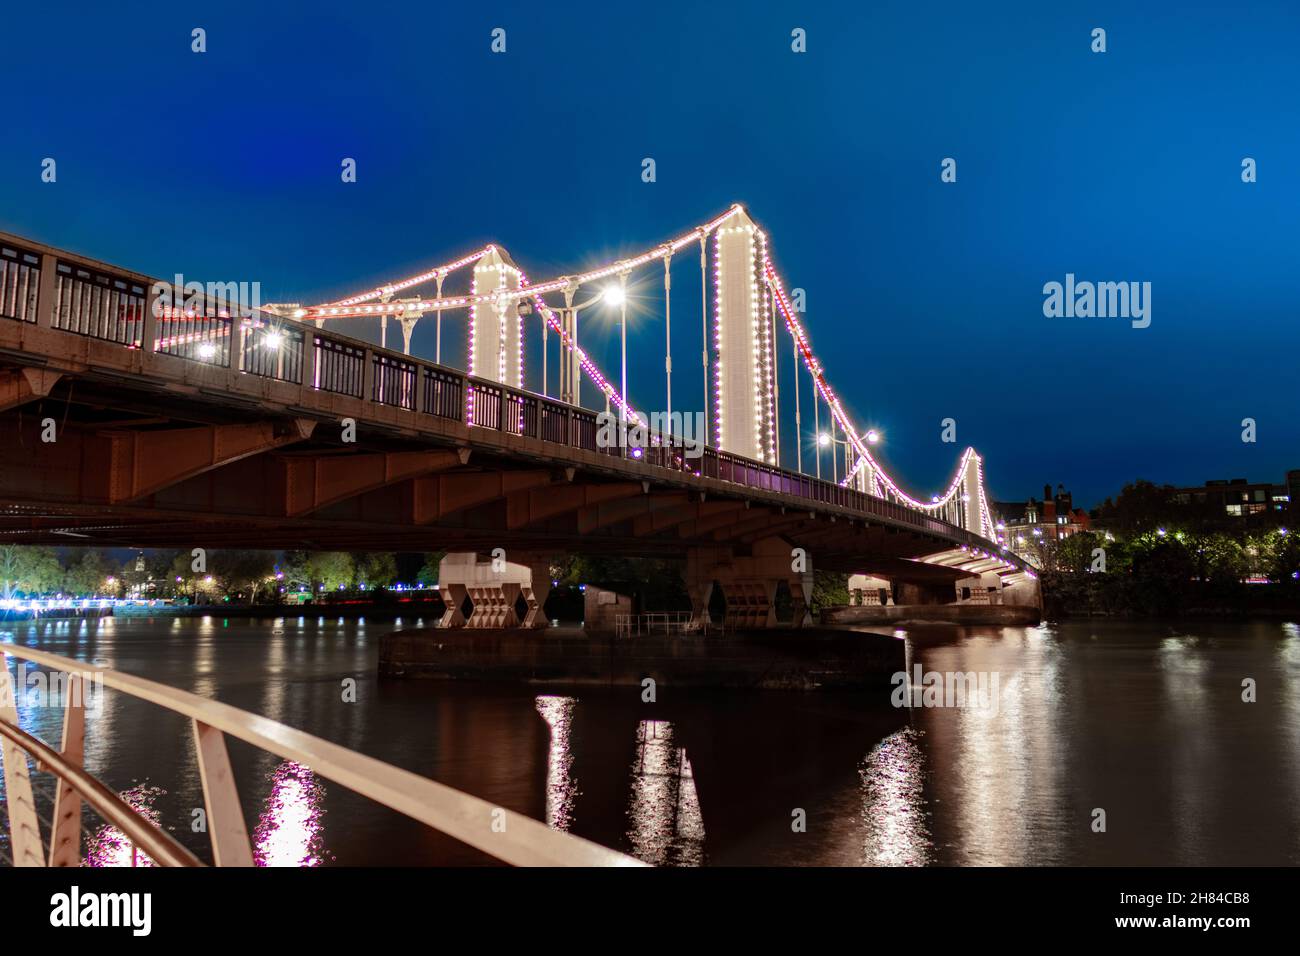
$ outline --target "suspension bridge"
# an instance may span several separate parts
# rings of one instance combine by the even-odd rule
[[[499,244],[334,302],[243,307],[237,295],[163,281],[17,236],[0,233],[0,437],[11,451],[0,475],[0,539],[10,543],[186,548],[442,549],[470,556],[505,550],[535,626],[549,586],[548,559],[565,551],[683,557],[694,616],[705,622],[714,586],[721,585],[728,616],[751,626],[773,625],[776,588],[788,584],[798,623],[806,620],[814,566],[856,574],[863,601],[873,604],[886,584],[913,603],[959,603],[964,595],[1037,607],[1039,590],[1031,568],[1008,549],[990,511],[981,455],[966,448],[946,488],[928,497],[909,494],[872,451],[879,435],[855,422],[829,380],[774,261],[770,239],[739,204],[653,248],[582,272],[533,283]],[[663,282],[665,411],[649,414],[633,403],[627,376],[627,302],[630,283]],[[693,450],[671,426],[642,440],[602,441],[609,419],[632,434],[693,407],[672,389],[673,319],[678,318],[678,348],[699,346],[708,444]],[[596,305],[618,310],[623,364],[616,384],[584,348],[592,329],[579,318]],[[673,301],[673,267],[694,268],[700,269],[700,301]],[[443,347],[444,317],[464,320],[464,368]],[[802,392],[812,384],[814,463],[805,468]],[[433,358],[411,355],[412,332],[421,320],[435,325]],[[509,613],[447,617],[448,626],[519,624]],[[541,391],[526,389],[525,356],[541,354]],[[782,424],[795,428],[794,464],[781,462]],[[791,350],[784,418],[779,377],[786,336]],[[379,345],[347,334],[379,319]],[[474,605],[499,606],[502,597],[478,587]],[[390,320],[402,330],[402,350],[387,347]],[[823,475],[821,445],[832,444],[832,475]],[[529,316],[540,316],[541,341],[529,342]],[[557,392],[551,395],[549,362],[556,354]]]

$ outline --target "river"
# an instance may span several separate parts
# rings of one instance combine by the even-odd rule
[[[926,627],[896,632],[921,672],[982,674],[989,679],[982,706],[894,707],[888,688],[874,694],[679,691],[660,685],[655,703],[642,703],[640,688],[560,688],[377,679],[376,664],[381,635],[426,621],[352,621],[314,616],[259,620],[211,618],[113,618],[0,625],[0,637],[192,691],[294,726],[661,865],[1171,865],[1300,864],[1300,624],[1283,622],[1217,623],[1086,622],[1025,628]],[[270,865],[438,865],[492,862],[477,852],[283,761],[232,741],[231,757],[260,862]],[[109,690],[87,728],[87,767],[206,858],[206,837],[190,825],[203,800],[187,721]],[[62,713],[57,707],[20,707],[24,728],[58,745]],[[96,862],[122,862],[113,833],[97,833],[87,854]],[[1246,679],[1254,682],[1256,702],[1242,701]],[[344,700],[346,680],[355,680],[355,701]]]

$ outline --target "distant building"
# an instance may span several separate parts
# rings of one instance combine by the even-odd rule
[[[1300,500],[1300,469],[1288,471],[1285,484],[1253,483],[1244,478],[1209,480],[1203,486],[1175,489],[1171,499],[1177,505],[1193,505],[1232,517],[1246,517],[1271,513],[1277,516],[1295,512],[1292,503]]]
[[[995,502],[999,540],[1014,552],[1039,567],[1043,567],[1045,554],[1051,550],[1054,543],[1091,528],[1091,519],[1084,509],[1074,507],[1071,494],[1059,483],[1054,495],[1050,484],[1045,484],[1042,501],[1030,497],[1025,503]]]

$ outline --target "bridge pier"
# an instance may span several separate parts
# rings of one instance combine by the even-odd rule
[[[790,545],[781,538],[761,539],[751,547],[749,555],[736,555],[732,548],[724,546],[703,546],[688,549],[684,575],[695,623],[701,626],[712,624],[709,606],[715,584],[721,587],[726,604],[726,625],[742,628],[772,628],[778,625],[775,600],[780,583],[787,582],[794,611],[791,626],[802,627],[812,624],[810,607],[813,585],[811,562],[804,556],[797,566]]]
[[[527,555],[522,562],[510,562],[500,559],[479,562],[477,552],[457,552],[444,555],[439,568],[439,587],[447,607],[438,626],[445,628],[541,628],[547,625],[543,607],[550,588],[549,558]],[[528,608],[521,622],[515,607],[521,596]],[[473,609],[467,619],[463,612],[463,604],[468,597]]]
[[[888,606],[894,603],[892,583],[887,579],[864,574],[852,574],[848,578],[849,601],[850,606]]]

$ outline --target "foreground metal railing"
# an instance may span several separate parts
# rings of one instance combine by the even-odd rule
[[[253,853],[226,747],[227,734],[281,757],[509,864],[553,866],[640,866],[640,861],[437,782],[252,713],[129,674],[93,668],[94,678],[108,687],[191,719],[214,862],[218,866],[253,866]],[[112,790],[84,770],[85,701],[82,684],[90,666],[72,659],[10,643],[0,643],[0,748],[8,810],[10,843],[15,866],[78,866],[80,861],[82,803],[121,832],[130,845],[163,866],[199,866],[203,863],[175,839],[140,816]],[[67,674],[62,747],[58,750],[20,728],[9,656]],[[58,784],[47,853],[44,847],[30,779],[29,757],[35,761],[37,770],[52,772]]]

